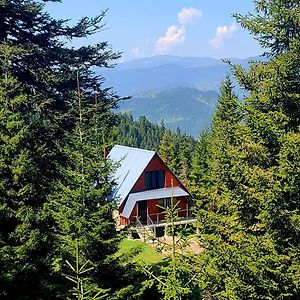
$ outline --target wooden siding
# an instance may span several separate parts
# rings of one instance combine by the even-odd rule
[[[148,200],[147,202],[147,206],[148,214],[150,217],[154,222],[163,220],[165,218],[165,214],[161,212],[160,211],[159,206],[158,208],[159,200],[157,199],[153,200]],[[186,209],[187,209],[188,197],[180,197],[176,199],[180,200],[179,201],[178,208],[179,206],[180,211],[178,215],[181,217],[185,217],[187,212]],[[135,222],[137,216],[137,212],[136,205],[132,212],[132,213],[130,217],[130,222]]]
[[[164,187],[171,187],[172,185],[172,178],[174,186],[178,186],[184,189],[185,191],[185,188],[175,176],[169,169],[166,165],[160,158],[158,155],[155,155],[143,172],[133,187],[131,191],[132,192],[136,192],[145,191],[145,177],[144,173],[147,172],[159,170],[164,170],[165,174]]]
[[[149,163],[129,193],[136,192],[140,192],[145,191],[145,172],[149,172],[153,171],[164,170],[165,174],[164,187],[172,187],[172,179],[173,181],[173,186],[176,187],[176,186],[186,190],[185,188],[172,172],[166,165],[158,155],[155,155]],[[150,215],[152,220],[157,222],[157,214],[159,214],[159,220],[164,220],[164,214],[159,212],[159,208],[157,208],[158,200],[148,200],[147,203],[148,215]],[[128,225],[130,219],[130,223],[135,222],[137,215],[137,205],[135,205],[130,216],[129,220],[121,216],[121,221],[122,225]],[[179,200],[180,200],[179,207],[184,212],[180,212],[178,215],[184,217],[185,212],[188,201],[188,197],[180,197]],[[119,208],[119,212],[123,212],[122,211],[127,200],[127,198]]]

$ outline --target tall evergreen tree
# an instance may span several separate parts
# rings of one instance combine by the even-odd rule
[[[189,186],[189,178],[191,170],[192,158],[193,153],[195,144],[194,140],[190,137],[186,135],[182,135],[180,139],[179,140],[178,154],[179,158],[179,170],[180,168],[179,176],[183,183],[187,186]]]
[[[161,141],[159,149],[159,153],[161,157],[164,161],[170,168],[172,171],[178,174],[178,152],[176,152],[176,146],[175,141],[170,131],[166,130],[163,135]]]
[[[65,138],[62,151],[65,155],[66,165],[61,168],[61,179],[48,205],[57,225],[57,238],[60,242],[57,246],[58,258],[61,258],[62,264],[59,269],[63,269],[64,260],[69,259],[74,252],[75,244],[79,246],[79,257],[82,262],[89,260],[94,269],[90,273],[91,292],[96,292],[99,287],[113,287],[112,270],[116,267],[108,262],[108,256],[117,251],[118,240],[115,227],[115,223],[112,217],[112,212],[114,208],[114,202],[108,200],[112,185],[110,178],[111,169],[104,155],[104,147],[101,128],[110,126],[109,120],[110,108],[109,101],[106,106],[104,99],[98,99],[99,95],[96,90],[93,99],[85,95],[78,84],[78,89],[74,97],[74,101],[69,102],[71,114],[75,124],[74,129]]]
[[[206,190],[208,183],[208,173],[209,171],[208,164],[210,156],[209,150],[210,142],[209,144],[210,132],[206,129],[201,132],[195,144],[195,148],[192,154],[191,169],[189,179],[190,185],[190,189],[196,198],[201,194],[200,190]]]
[[[118,98],[107,89],[101,89],[102,78],[90,71],[91,67],[107,67],[111,61],[119,56],[108,49],[106,42],[79,48],[69,48],[63,40],[84,37],[96,32],[102,27],[101,22],[104,12],[94,18],[84,18],[74,26],[69,26],[66,21],[54,19],[43,10],[45,2],[8,0],[0,2],[0,106],[1,116],[0,123],[1,131],[0,150],[1,154],[0,175],[0,203],[1,209],[0,244],[0,275],[1,287],[0,294],[2,299],[54,299],[59,297],[62,277],[57,277],[55,270],[60,255],[57,247],[63,234],[57,230],[72,225],[62,224],[62,220],[55,219],[47,208],[49,196],[53,195],[59,182],[65,183],[69,174],[62,173],[60,169],[69,167],[70,157],[64,147],[73,146],[69,137],[78,127],[78,122],[72,117],[72,105],[67,103],[74,101],[74,93],[77,85],[76,70],[84,65],[84,71],[80,77],[81,86],[88,100],[94,99],[93,94],[97,91],[99,101],[98,106],[107,109],[114,106]],[[95,238],[100,240],[100,236],[92,236],[87,246],[90,252],[96,254],[92,244]],[[110,205],[104,205],[100,215],[105,218],[109,215]],[[85,167],[98,174],[106,174],[102,166],[100,170],[91,170],[91,163]],[[111,115],[105,113],[100,116],[110,123]],[[102,195],[108,190],[107,185],[103,185]],[[95,168],[100,166],[98,160]],[[73,197],[78,197],[74,191]],[[96,214],[90,217],[96,218]]]
[[[234,130],[223,139],[222,134],[217,137],[216,141],[220,146],[213,145],[211,151],[219,154],[212,161],[219,175],[211,177],[210,188],[210,205],[201,211],[200,218],[201,237],[207,250],[200,260],[203,272],[202,288],[207,290],[211,297],[221,299],[299,299],[299,254],[298,247],[299,219],[299,177],[291,169],[299,173],[299,88],[300,45],[299,26],[299,1],[261,1],[255,1],[257,15],[236,16],[243,26],[249,29],[269,52],[270,62],[251,62],[249,71],[237,66],[232,66],[233,72],[239,83],[249,94],[242,103],[243,115],[241,122],[231,119],[229,126],[237,124]],[[215,150],[223,148],[225,155]],[[227,106],[226,116],[230,116]],[[214,126],[218,125],[214,118]]]

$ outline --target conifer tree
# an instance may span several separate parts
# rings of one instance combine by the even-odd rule
[[[108,200],[112,185],[110,178],[111,169],[104,155],[104,147],[101,129],[109,126],[110,103],[105,101],[102,94],[97,91],[92,95],[86,95],[80,87],[78,75],[78,87],[73,100],[69,102],[71,112],[75,127],[66,137],[62,150],[66,159],[66,164],[61,170],[63,179],[59,182],[48,206],[54,217],[58,232],[57,237],[60,241],[58,247],[62,263],[73,254],[75,243],[78,244],[81,261],[90,261],[93,269],[90,273],[90,280],[86,283],[93,286],[89,289],[97,291],[103,285],[109,289],[113,286],[112,271],[115,267],[107,258],[117,250],[118,240],[115,227],[115,223],[112,217],[112,212],[114,208],[114,202]]]
[[[166,221],[168,225],[165,229],[168,236],[171,240],[170,242],[165,242],[162,240],[158,240],[157,248],[161,251],[163,250],[167,255],[162,266],[159,266],[158,272],[151,267],[144,264],[140,264],[141,269],[151,278],[155,281],[158,286],[158,289],[164,300],[198,299],[199,295],[199,291],[196,285],[198,273],[194,271],[196,270],[195,261],[191,253],[185,253],[190,243],[190,237],[184,233],[185,229],[176,227],[176,222],[179,220],[178,213],[180,209],[174,198],[171,196],[171,202],[169,207],[160,207],[164,210]]]
[[[169,130],[166,130],[163,135],[161,140],[159,149],[159,153],[161,157],[164,161],[170,168],[171,170],[177,174],[178,174],[178,152],[176,152],[176,147],[174,139]]]
[[[96,89],[99,99],[100,113],[105,122],[99,121],[101,125],[111,123],[113,117],[107,112],[108,108],[114,107],[118,98],[108,89],[102,89],[101,84],[103,79],[92,72],[90,67],[106,67],[119,55],[108,48],[106,41],[92,46],[84,46],[77,49],[68,47],[64,40],[85,37],[98,31],[102,28],[101,21],[105,12],[94,18],[84,18],[72,27],[65,20],[55,20],[43,10],[45,1],[41,2],[31,0],[27,1],[7,0],[0,2],[0,105],[1,118],[0,122],[1,132],[0,149],[1,153],[0,176],[1,197],[0,202],[1,212],[0,241],[0,277],[1,285],[0,294],[2,299],[65,299],[62,277],[56,272],[61,256],[60,241],[74,238],[64,233],[60,229],[79,225],[86,222],[84,215],[78,224],[63,224],[63,218],[59,221],[48,208],[49,196],[53,196],[59,183],[64,184],[75,174],[61,172],[70,166],[70,152],[75,146],[71,137],[78,128],[78,122],[72,116],[72,103],[77,84],[76,70],[84,65],[84,71],[80,77],[81,88],[90,102]],[[106,168],[101,165],[99,159],[95,165],[87,164],[93,179],[98,175],[100,185],[106,181]],[[106,231],[95,217],[98,213],[104,218],[110,215],[111,205],[104,205],[94,214],[89,215],[91,222],[95,221],[95,229],[102,233]],[[102,236],[105,244],[106,236],[94,235],[91,230],[86,251],[91,256],[96,256],[97,249],[93,248],[93,242],[99,244]],[[103,189],[99,188],[101,196],[108,191],[108,184],[103,184]],[[69,198],[83,196],[77,190],[72,195],[66,194]],[[115,249],[114,242],[106,246],[110,253]],[[84,189],[88,193],[95,181]],[[87,193],[86,201],[93,197]],[[73,158],[78,154],[78,149],[73,153]],[[97,254],[97,259],[102,261],[102,257]],[[79,204],[73,209],[79,209]],[[113,222],[108,217],[108,223]]]
[[[184,134],[179,139],[178,153],[179,163],[179,177],[186,186],[189,186],[189,179],[191,168],[192,160],[192,156],[194,148],[194,140],[190,137]]]
[[[48,139],[38,140],[47,130],[46,124],[35,113],[37,96],[28,94],[23,84],[17,81],[10,71],[10,63],[22,50],[4,43],[0,45],[1,69],[0,88],[1,126],[0,153],[1,161],[0,172],[1,176],[0,191],[1,222],[0,231],[1,242],[0,253],[0,270],[1,289],[0,294],[2,299],[16,299],[28,295],[35,298],[42,297],[42,292],[51,272],[51,259],[50,252],[54,241],[51,229],[52,223],[49,216],[42,208],[54,179],[51,173],[55,171],[55,149],[47,143]]]
[[[300,296],[298,271],[299,267],[298,234],[299,230],[299,193],[299,177],[291,169],[299,173],[299,82],[300,50],[299,21],[299,1],[266,1],[255,1],[257,15],[236,16],[239,21],[255,35],[262,46],[267,48],[270,60],[266,62],[251,62],[249,71],[237,66],[232,66],[233,73],[239,83],[248,93],[242,103],[243,116],[240,122],[228,110],[224,116],[233,116],[228,125],[235,129],[225,135],[214,118],[213,126],[219,130],[213,130],[216,140],[212,136],[212,175],[220,175],[210,177],[210,204],[200,212],[199,223],[202,233],[201,238],[207,250],[201,258],[200,265],[204,279],[199,284],[212,298],[221,299],[296,299]],[[215,116],[221,116],[219,108]]]
[[[209,131],[206,129],[201,132],[195,144],[195,148],[192,154],[191,163],[191,169],[189,178],[190,186],[190,190],[197,199],[203,191],[207,189],[208,183],[208,176],[209,170],[208,165],[210,156],[209,149],[210,145],[209,141],[210,135]]]

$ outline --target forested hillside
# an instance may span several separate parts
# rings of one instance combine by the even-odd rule
[[[267,300],[274,299],[295,300],[300,298],[300,28],[300,0],[254,0],[255,11],[246,15],[234,14],[236,21],[253,35],[265,50],[267,59],[250,62],[248,67],[228,61],[229,75],[223,79],[210,127],[200,132],[196,140],[178,129],[168,130],[164,123],[154,125],[145,116],[135,120],[129,115],[116,113],[116,108],[124,99],[103,84],[102,70],[113,65],[121,55],[113,51],[105,41],[76,48],[65,42],[84,39],[103,29],[105,10],[95,17],[85,17],[76,24],[65,20],[57,20],[45,11],[45,1],[59,6],[61,1],[15,0],[0,1],[0,298],[9,300],[40,299],[181,300],[192,299]],[[168,188],[172,193],[170,200],[158,208],[166,223],[165,236],[152,238],[147,247],[139,246],[124,250],[121,241],[131,242],[126,236],[133,236],[133,224],[116,227],[115,211],[118,199],[110,199],[116,184],[113,175],[117,166],[105,154],[116,144],[155,150],[186,186],[191,194],[188,205],[192,206],[191,219],[187,208],[185,218],[194,221],[182,226],[173,184]],[[167,190],[166,185],[158,191]]]
[[[230,73],[230,66],[221,60],[207,57],[181,57],[166,55],[159,55],[121,63],[112,69],[105,70],[103,74],[105,78],[105,85],[109,86],[112,85],[121,94],[133,97],[125,101],[119,103],[118,111],[130,113],[136,120],[141,116],[145,116],[152,122],[159,123],[163,120],[167,128],[172,129],[180,128],[182,132],[191,135],[195,138],[199,135],[199,131],[209,126],[215,108],[220,86],[226,75]],[[267,61],[267,57],[260,57],[258,56],[245,59],[240,59],[230,58],[231,62],[249,68],[249,61]],[[236,85],[235,90],[242,96],[246,92]]]
[[[179,87],[167,90],[148,91],[147,93],[141,93],[136,95],[132,98],[119,103],[119,110],[129,113],[137,120],[140,116],[146,116],[151,122],[160,124],[161,120],[167,128],[175,131],[178,126],[181,131],[194,137],[198,136],[201,129],[209,126],[215,107],[218,96],[218,93],[214,91],[201,91],[194,88],[182,87]]]

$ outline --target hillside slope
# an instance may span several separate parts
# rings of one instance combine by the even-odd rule
[[[221,83],[230,72],[228,65],[221,60],[212,58],[198,57],[181,57],[164,55],[160,55],[136,60],[119,64],[114,68],[102,71],[101,74],[105,79],[105,85],[108,87],[112,86],[118,95],[127,96],[132,96],[132,99],[126,101],[120,104],[120,110],[130,112],[134,118],[138,118],[143,115],[153,122],[159,122],[163,119],[167,128],[173,129],[179,127],[182,131],[195,137],[197,136],[202,128],[208,126],[210,123],[219,89]],[[234,63],[247,68],[249,60],[265,60],[265,58],[257,57],[243,59],[230,59]],[[236,91],[240,96],[244,93],[243,91],[236,89]]]
[[[178,127],[184,132],[190,134],[196,138],[199,134],[200,129],[209,125],[214,108],[218,95],[218,93],[214,91],[201,91],[194,88],[182,87],[179,87],[167,90],[159,90],[137,94],[133,98],[120,103],[120,110],[131,114],[135,118],[145,115],[150,121],[157,123],[163,121],[166,127],[171,129],[175,129]]]

